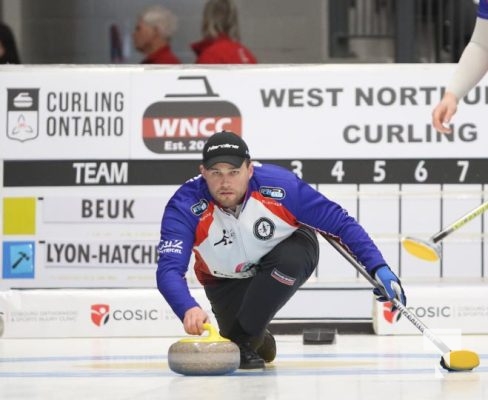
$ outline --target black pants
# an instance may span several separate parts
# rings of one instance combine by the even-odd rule
[[[223,279],[215,284],[205,286],[205,291],[219,326],[221,335],[226,337],[237,319],[242,328],[249,336],[258,338],[262,336],[268,324],[293,295],[300,286],[308,279],[318,265],[319,247],[316,234],[308,228],[301,227],[262,258],[257,266],[257,272],[254,277],[243,279]]]

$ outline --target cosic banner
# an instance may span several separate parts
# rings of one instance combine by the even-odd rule
[[[109,337],[146,337],[185,336],[182,323],[175,315],[156,289],[61,289],[59,290],[46,290],[26,291],[12,290],[0,292],[0,316],[4,328],[1,337],[8,338]],[[202,289],[193,289],[191,295],[216,323],[210,306]]]
[[[460,284],[455,284],[434,285],[424,284],[422,285],[407,285],[408,301],[407,308],[430,329],[453,329],[458,330],[463,334],[488,334],[488,298],[486,294],[486,286],[481,284],[470,284],[469,289]],[[397,321],[398,311],[391,313],[391,303],[380,303],[375,301],[373,307],[373,324],[375,332],[379,335],[404,334],[420,334],[419,330],[403,316]]]

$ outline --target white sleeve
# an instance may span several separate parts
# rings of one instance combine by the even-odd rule
[[[476,21],[475,27],[470,41],[464,50],[459,61],[453,76],[446,90],[453,93],[458,100],[465,96],[483,77],[488,70],[488,19],[483,19],[478,17]]]

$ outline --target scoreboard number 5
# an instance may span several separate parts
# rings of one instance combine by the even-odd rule
[[[386,177],[386,170],[385,172],[386,161],[382,160],[376,160],[374,164],[374,172],[373,181],[376,182],[383,182]]]

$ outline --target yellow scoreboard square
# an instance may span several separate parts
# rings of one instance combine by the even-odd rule
[[[16,198],[3,198],[3,235],[34,235],[36,226],[36,198],[32,197],[20,197]]]

